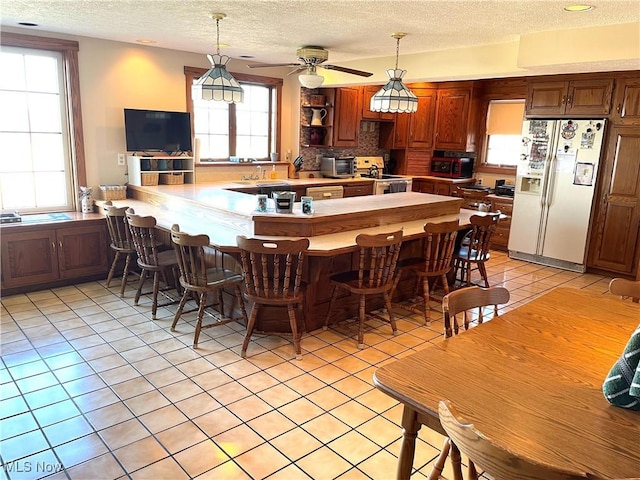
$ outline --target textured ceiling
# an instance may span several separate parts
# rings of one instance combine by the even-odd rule
[[[227,18],[220,22],[220,42],[230,46],[221,52],[235,58],[247,56],[258,62],[294,62],[296,49],[303,45],[317,45],[329,49],[329,64],[367,58],[395,55],[395,42],[390,33],[397,31],[409,33],[400,43],[400,54],[407,54],[485,44],[494,44],[517,40],[520,34],[594,26],[640,22],[640,0],[587,0],[597,8],[585,13],[566,13],[562,7],[577,2],[552,0],[537,1],[531,0],[455,0],[238,0],[216,1],[180,0],[0,0],[0,26],[19,27],[18,22],[32,22],[38,24],[38,30],[135,43],[139,39],[150,39],[156,42],[153,46],[197,53],[215,53],[215,22],[207,16],[213,12],[226,12]]]

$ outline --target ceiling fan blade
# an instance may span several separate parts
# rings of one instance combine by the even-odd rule
[[[330,70],[334,70],[346,73],[365,77],[369,77],[373,75],[373,73],[348,68],[335,65],[318,65],[319,67],[324,68]]]
[[[308,69],[307,68],[306,66],[299,66],[299,67],[293,70],[286,75],[293,75],[301,72]]]
[[[277,63],[275,64],[247,64],[248,69],[249,68],[259,68],[280,67],[286,67],[284,66],[293,67],[297,67],[301,65],[298,63]]]

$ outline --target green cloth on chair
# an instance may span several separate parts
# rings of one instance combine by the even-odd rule
[[[604,382],[602,389],[607,401],[613,405],[634,410],[640,410],[640,324],[634,332],[628,342],[621,356],[611,369]]]

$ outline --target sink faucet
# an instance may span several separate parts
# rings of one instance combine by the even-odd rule
[[[260,180],[260,171],[262,170],[263,174],[262,179],[266,179],[265,174],[266,173],[262,168],[261,166],[257,166],[257,171],[254,177],[254,172],[252,172],[247,176],[248,175],[243,175],[241,176],[241,180],[246,181],[256,180]]]

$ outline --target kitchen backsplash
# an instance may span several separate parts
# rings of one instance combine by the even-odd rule
[[[320,170],[320,165],[317,156],[335,157],[344,156],[383,156],[390,151],[379,148],[379,122],[375,122],[361,121],[360,125],[358,147],[325,147],[321,148],[311,147],[300,147],[300,154],[303,159],[302,171],[307,171]]]

